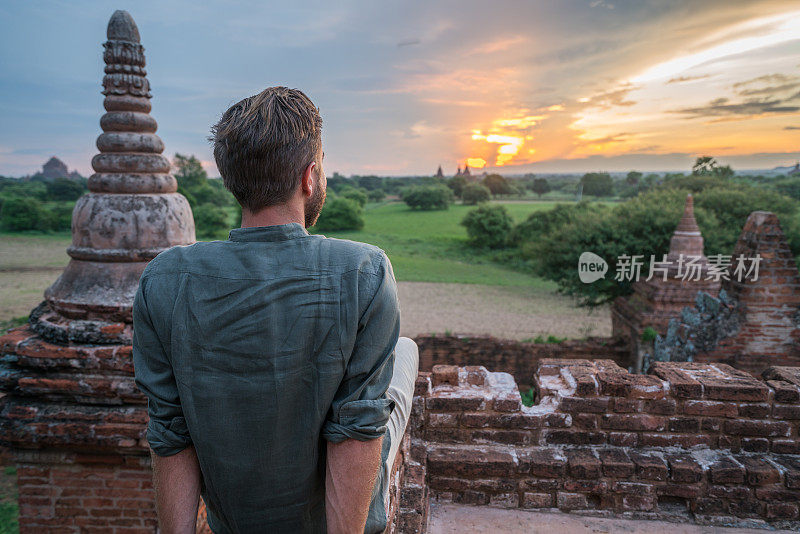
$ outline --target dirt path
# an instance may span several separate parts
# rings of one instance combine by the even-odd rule
[[[554,512],[538,512],[515,509],[498,509],[485,506],[479,507],[450,504],[432,504],[429,530],[429,534],[460,534],[464,533],[487,534],[586,534],[609,533],[642,534],[662,534],[667,532],[674,534],[756,534],[765,532],[759,529],[704,526],[688,523],[671,523],[663,521],[639,520],[594,517]],[[788,534],[787,530],[773,531]]]
[[[579,338],[591,335],[611,335],[610,315],[607,306],[592,311],[575,306],[570,298],[545,290],[531,288],[418,282],[399,282],[398,287],[401,305],[401,333],[408,336],[435,333],[490,334],[497,337],[519,340],[551,335],[569,338]]]

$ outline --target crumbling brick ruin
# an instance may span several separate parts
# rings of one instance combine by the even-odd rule
[[[674,359],[677,354],[682,359],[689,357],[698,362],[723,362],[756,374],[771,366],[800,365],[800,274],[776,216],[768,212],[754,212],[749,216],[732,257],[761,257],[758,279],[739,282],[735,277],[723,281],[720,298],[702,295],[694,307],[673,318],[664,339],[656,340],[654,360]]]
[[[410,451],[395,528],[402,532],[424,532],[428,500],[516,508],[615,513],[624,517],[698,521],[709,524],[726,525],[797,527],[800,498],[800,368],[774,367],[764,372],[764,381],[724,364],[676,362],[655,363],[650,375],[630,374],[609,360],[542,360],[535,378],[539,394],[536,405],[524,407],[512,376],[478,367],[436,366],[432,373],[420,373],[414,402]]]

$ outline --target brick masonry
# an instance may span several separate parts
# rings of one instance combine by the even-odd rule
[[[500,339],[489,336],[448,335],[415,336],[419,349],[420,357],[419,370],[424,371],[431,371],[434,365],[443,364],[462,366],[483,366],[494,371],[506,372],[512,375],[519,384],[529,386],[533,384],[535,371],[540,360],[547,358],[583,358],[592,359],[597,358],[610,359],[627,368],[630,364],[629,360],[630,356],[627,340],[620,338],[591,337],[585,340],[566,340],[559,343],[534,343]]]
[[[798,528],[800,493],[800,368],[774,367],[765,372],[762,380],[723,364],[657,363],[649,375],[631,375],[610,360],[541,360],[536,377],[538,396],[535,406],[523,407],[515,382],[509,374],[489,372],[483,367],[435,366],[432,373],[420,373],[410,427],[411,449],[425,453],[426,484],[432,499],[468,504],[584,512],[747,526],[777,526]],[[417,523],[407,522],[403,532],[423,532],[425,517],[420,512]],[[401,504],[410,510],[422,506],[415,494]]]
[[[662,281],[658,279],[634,284],[634,295],[616,300],[612,309],[612,329],[615,335],[630,339],[632,357],[639,349],[639,341],[643,328],[652,325],[662,336],[669,335],[668,330],[676,330],[681,341],[695,347],[691,355],[694,361],[707,362],[722,362],[757,375],[770,366],[779,365],[800,365],[800,274],[777,217],[773,213],[757,211],[750,214],[732,254],[731,266],[728,270],[727,279],[721,280],[721,287],[736,310],[735,328],[710,346],[697,349],[695,339],[715,338],[718,326],[707,321],[694,322],[691,317],[702,316],[695,303],[698,292],[703,291],[715,298],[718,288],[709,288],[698,282]],[[761,257],[757,278],[751,275],[738,280],[735,270],[739,258],[751,259]],[[689,307],[689,316],[681,311]]]

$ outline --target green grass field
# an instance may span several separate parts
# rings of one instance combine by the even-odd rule
[[[459,223],[474,206],[454,204],[446,211],[413,211],[398,200],[368,205],[365,210],[364,230],[326,233],[328,236],[366,242],[380,247],[386,251],[392,262],[398,281],[471,284],[507,287],[524,287],[552,295],[555,289],[554,283],[493,263],[489,257],[468,247],[466,229]],[[1,233],[0,238],[0,321],[4,322],[26,315],[41,299],[43,290],[53,283],[68,261],[66,249],[72,239],[68,233],[45,234],[27,233]],[[550,209],[556,205],[554,201],[512,200],[497,202],[507,209],[515,221],[522,221],[532,212]],[[216,239],[226,239],[228,231],[217,234]],[[231,225],[235,218],[235,209],[230,209]],[[0,323],[0,328],[11,326],[15,323]]]
[[[385,250],[393,265],[396,277],[400,281],[466,283],[505,286],[524,286],[554,289],[555,285],[544,280],[497,265],[466,246],[466,229],[459,223],[473,207],[455,203],[448,210],[436,211],[413,211],[401,202],[387,202],[379,204],[368,204],[365,211],[365,225],[362,231],[326,232],[327,236],[355,240],[373,244]],[[516,222],[523,221],[531,212],[553,208],[556,202],[511,201],[499,203],[505,206]]]

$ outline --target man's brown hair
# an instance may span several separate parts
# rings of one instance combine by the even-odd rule
[[[321,173],[321,161],[317,161],[321,147],[321,134],[322,120],[318,110],[311,101],[301,90],[284,87],[270,87],[258,94],[242,100],[229,108],[212,128],[211,140],[214,145],[214,157],[225,186],[243,207],[254,213],[266,207],[286,202],[296,192],[302,173],[311,162],[317,162],[316,171]]]

